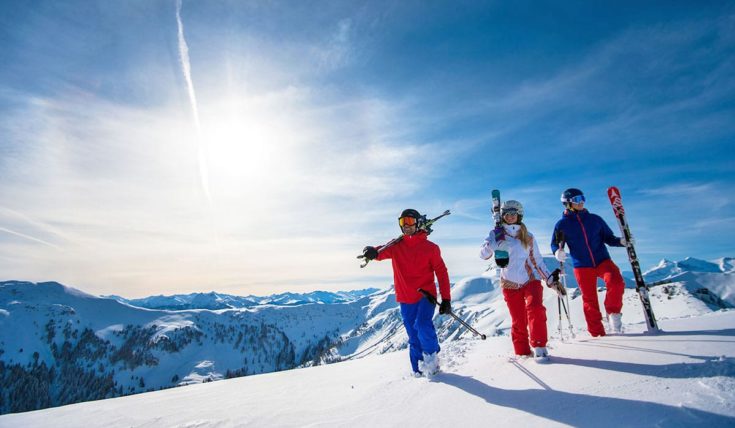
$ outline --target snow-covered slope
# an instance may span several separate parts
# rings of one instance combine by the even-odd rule
[[[620,427],[733,427],[735,421],[735,311],[722,311],[695,317],[662,321],[661,326],[668,333],[654,336],[643,333],[644,325],[626,325],[628,333],[624,335],[582,339],[568,343],[550,342],[552,362],[542,366],[531,360],[508,360],[512,345],[508,337],[492,337],[485,341],[470,339],[443,343],[442,372],[432,380],[410,377],[406,352],[391,353],[335,364],[266,374],[19,414],[0,416],[0,427],[51,428],[86,426],[109,428],[139,426],[202,427],[270,426],[286,427],[323,426],[373,427],[378,426],[544,427],[569,426]]]
[[[29,283],[10,281],[0,285],[0,410],[13,412],[148,391],[181,385],[347,360],[406,349],[407,339],[391,287],[347,303],[286,305],[262,304],[280,298],[259,298],[257,305],[246,308],[221,310],[153,310],[134,307],[110,298],[99,298],[57,283]],[[651,288],[652,306],[659,321],[700,316],[732,306],[722,299],[733,295],[732,259],[726,258],[715,262],[687,263],[664,262],[646,274],[654,278],[665,278],[667,283]],[[495,273],[492,269],[479,276],[460,280],[452,287],[453,309],[457,315],[487,336],[507,336],[511,322]],[[571,268],[566,266],[572,329],[584,337],[585,326],[580,295]],[[452,318],[437,315],[434,321],[442,343],[474,338],[473,334]],[[645,325],[639,298],[634,289],[625,289],[623,321],[634,329]],[[544,296],[550,336],[559,340],[558,302],[555,294],[546,288]],[[209,302],[227,295],[207,293]],[[550,257],[546,262],[552,269],[557,263]],[[697,271],[685,271],[686,266],[696,266]],[[605,291],[601,288],[599,298],[604,301]],[[73,381],[75,388],[63,387]],[[569,324],[563,321],[564,332]]]
[[[372,301],[370,296],[344,304],[312,304],[292,306],[261,305],[245,309],[212,311],[208,310],[169,311],[144,309],[121,303],[113,299],[96,297],[57,283],[33,283],[10,281],[0,285],[0,413],[25,410],[154,390],[185,384],[286,369],[340,359],[332,350],[347,335],[365,322]]]

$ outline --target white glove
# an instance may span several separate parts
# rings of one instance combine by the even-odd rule
[[[566,254],[562,248],[560,248],[554,253],[556,260],[563,263],[566,259]]]
[[[626,240],[624,236],[620,238],[620,243],[625,247],[631,246],[635,244],[635,240],[633,236],[630,237],[630,241]]]

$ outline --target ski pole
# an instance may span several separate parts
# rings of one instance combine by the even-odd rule
[[[567,308],[570,307],[568,300],[568,294],[566,294],[562,300],[560,297],[562,305],[568,324],[568,326],[572,339],[576,337],[571,321],[569,313]],[[565,300],[566,298],[566,302],[565,304]]]
[[[486,340],[486,335],[479,332],[451,311],[451,310],[447,313],[451,316],[456,320],[462,325],[476,335],[480,336],[482,340]],[[419,288],[418,291],[424,295],[433,305],[439,305],[435,297],[425,290]]]
[[[424,225],[422,225],[421,230],[423,230],[430,234],[432,230],[431,229],[431,225],[438,220],[443,217],[451,214],[450,210],[445,210],[442,214],[432,219],[426,221]],[[378,250],[378,254],[384,250],[398,243],[403,239],[403,235],[400,235],[382,246]],[[359,268],[364,268],[370,261],[369,259],[365,259]],[[359,255],[355,258],[363,259],[366,257],[363,255]]]
[[[563,336],[562,319],[562,312],[561,308],[562,304],[561,296],[557,295],[558,316],[558,330],[559,336],[562,341],[564,340]]]
[[[573,339],[576,337],[574,331],[570,317],[568,308],[571,309],[569,302],[568,294],[566,291],[567,287],[566,274],[564,267],[564,262],[559,262],[561,274],[562,284],[565,290],[564,297],[559,296],[559,300],[563,307],[568,323],[570,334]],[[557,242],[560,248],[563,250],[565,246],[565,242],[564,235],[563,231],[558,230],[556,236]]]

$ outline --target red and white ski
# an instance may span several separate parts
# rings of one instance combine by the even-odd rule
[[[638,259],[633,245],[631,242],[632,237],[625,213],[620,192],[617,187],[613,186],[608,189],[607,193],[623,237],[628,243],[626,248],[629,260],[631,264],[635,279],[636,289],[643,307],[648,330],[650,332],[655,332],[660,331],[655,318],[651,305],[649,295],[649,289],[644,280],[641,271]]]

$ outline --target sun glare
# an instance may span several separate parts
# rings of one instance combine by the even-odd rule
[[[202,122],[202,136],[209,171],[215,185],[226,186],[245,186],[267,182],[269,177],[279,173],[284,160],[281,148],[285,142],[285,136],[277,127],[275,122],[262,113],[256,114],[234,110],[212,115]]]

